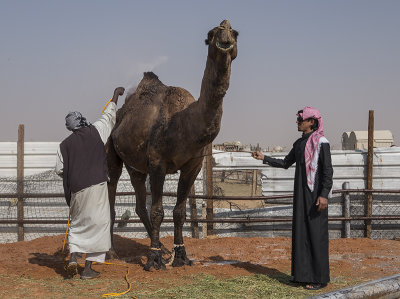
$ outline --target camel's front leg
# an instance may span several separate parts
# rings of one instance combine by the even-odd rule
[[[150,216],[151,222],[151,229],[150,240],[151,238],[150,250],[147,262],[144,268],[146,270],[157,269],[165,269],[166,260],[162,256],[162,252],[160,240],[160,229],[164,216],[164,212],[162,202],[162,198],[163,186],[165,178],[166,173],[164,167],[160,166],[156,166],[154,167],[150,167],[149,171],[150,177],[150,182],[152,197],[152,204]]]
[[[177,198],[177,202],[173,212],[174,226],[174,253],[175,251],[174,259],[172,265],[174,267],[179,267],[185,265],[192,265],[193,263],[187,256],[183,240],[183,236],[182,232],[184,223],[186,219],[186,203],[188,195],[193,184],[201,168],[201,161],[193,161],[192,159],[191,164],[185,166],[181,171],[178,187]]]
[[[147,175],[139,172],[130,167],[127,167],[127,170],[130,176],[132,185],[134,187],[136,195],[136,207],[135,209],[137,214],[144,225],[147,232],[150,238],[152,232],[152,225],[149,217],[148,212],[146,205],[146,188],[145,184]],[[161,242],[160,246],[163,254],[172,254]]]

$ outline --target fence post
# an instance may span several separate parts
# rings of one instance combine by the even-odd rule
[[[206,195],[208,196],[212,196],[213,194],[213,175],[212,154],[212,143],[211,143],[207,146],[206,167]],[[213,200],[209,199],[207,199],[206,208],[206,219],[209,220],[213,220]],[[212,235],[213,235],[213,232],[214,226],[212,222],[208,223],[207,224],[207,236]]]
[[[18,127],[18,131],[17,154],[17,196],[18,200],[17,205],[17,220],[22,221],[24,220],[24,206],[23,202],[24,182],[24,125],[21,123]],[[22,222],[18,223],[18,241],[24,241],[24,227]]]
[[[189,198],[190,207],[191,217],[192,222],[191,223],[192,237],[198,239],[199,237],[199,229],[197,219],[197,212],[196,199],[194,198]],[[195,187],[193,183],[189,195],[194,195],[195,193]]]
[[[368,146],[367,169],[367,189],[371,190],[373,183],[373,156],[374,134],[374,110],[369,110],[368,133]],[[371,191],[366,193],[365,208],[365,215],[371,218],[372,214],[372,200],[373,200]],[[365,238],[371,238],[372,230],[371,220],[365,220]]]
[[[205,222],[203,223],[202,224],[202,238],[206,238],[207,236],[207,223]],[[202,219],[206,219],[207,215],[206,217],[206,204],[203,200],[202,205]]]
[[[350,217],[350,196],[349,192],[344,191],[342,194],[343,202],[343,216],[347,218],[348,217]],[[343,222],[344,236],[346,238],[350,238],[351,232],[350,222],[351,221],[347,220]],[[342,185],[342,189],[345,190],[350,189],[350,183],[348,182],[344,182]]]
[[[258,170],[253,170],[252,183],[252,185],[251,196],[255,196],[256,195],[257,187],[257,180]],[[260,149],[259,144],[257,144],[256,152],[257,151],[261,150]]]

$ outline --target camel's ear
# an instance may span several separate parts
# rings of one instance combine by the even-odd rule
[[[215,28],[213,29],[208,32],[207,39],[205,40],[205,44],[208,45],[209,45],[213,38],[215,33]]]
[[[232,30],[233,36],[234,34],[234,36],[236,40],[239,34],[239,32],[235,30]]]

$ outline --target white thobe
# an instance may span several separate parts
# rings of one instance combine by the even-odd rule
[[[104,262],[105,258],[105,254],[111,247],[110,225],[111,225],[109,200],[108,196],[107,181],[102,183],[88,187],[75,193],[71,193],[70,214],[71,218],[68,235],[70,251],[71,253],[76,252],[86,253],[86,260],[98,262]],[[104,144],[106,143],[116,122],[116,103],[110,102],[102,115],[93,125],[97,129]],[[56,173],[61,176],[63,175],[63,159],[59,147],[57,152],[56,165]]]

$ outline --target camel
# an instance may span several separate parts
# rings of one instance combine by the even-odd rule
[[[110,180],[108,185],[112,224],[115,220],[115,197],[118,181],[124,164],[128,172],[136,194],[136,212],[143,223],[151,239],[150,250],[144,269],[164,269],[167,261],[163,256],[164,248],[160,241],[159,233],[164,214],[162,199],[163,186],[166,174],[172,174],[180,170],[176,204],[173,211],[174,231],[174,256],[172,266],[177,267],[193,264],[187,257],[182,234],[182,230],[186,217],[186,201],[191,188],[201,168],[206,146],[214,140],[219,132],[221,123],[223,99],[229,86],[231,64],[237,55],[237,40],[238,32],[232,29],[228,20],[224,20],[216,27],[209,31],[205,42],[208,47],[208,55],[201,87],[200,98],[196,101],[188,91],[182,88],[164,85],[153,72],[146,72],[133,94],[127,95],[124,105],[117,111],[117,121],[106,146],[107,158]],[[148,174],[152,200],[150,218],[146,206],[146,191],[145,182]]]

